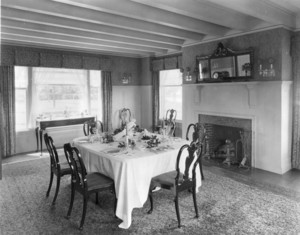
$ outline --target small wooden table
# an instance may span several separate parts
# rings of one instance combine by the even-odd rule
[[[86,121],[94,121],[95,119],[95,117],[90,117],[92,116],[88,117],[70,118],[55,119],[53,120],[47,119],[36,119],[36,126],[37,126],[35,130],[36,131],[37,147],[37,153],[39,150],[39,141],[40,143],[40,148],[41,154],[42,156],[43,131],[47,129],[46,128],[52,127],[65,126],[82,124]]]

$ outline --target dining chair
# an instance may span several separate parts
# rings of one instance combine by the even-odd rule
[[[166,115],[166,119],[164,121],[164,127],[166,130],[166,134],[169,136],[175,136],[176,125],[176,121],[177,111],[174,109],[169,109],[168,111],[167,109]]]
[[[131,120],[131,112],[129,108],[124,108],[119,111],[119,116],[121,124],[121,129],[124,129],[126,125],[126,123],[130,122]]]
[[[75,191],[79,192],[83,197],[83,210],[80,224],[79,229],[82,230],[84,224],[89,196],[94,193],[96,194],[96,204],[98,204],[98,192],[107,191],[107,190],[111,191],[115,196],[115,192],[114,181],[110,178],[98,172],[91,173],[87,173],[86,168],[80,154],[78,149],[75,147],[73,147],[68,143],[64,145],[64,151],[70,165],[72,172],[71,194],[71,198],[69,207],[67,215],[67,219],[69,219],[71,214],[75,195]],[[116,212],[117,198],[115,197],[114,213]]]
[[[60,162],[58,154],[55,146],[52,137],[45,133],[44,135],[44,139],[50,158],[50,180],[48,188],[46,195],[48,198],[51,189],[54,175],[56,175],[57,179],[56,186],[55,194],[52,202],[52,206],[54,206],[56,201],[60,186],[60,182],[61,178],[65,175],[71,175],[72,172],[68,162]]]
[[[201,137],[202,139],[204,135],[204,139],[203,148],[204,148],[207,146],[205,145],[206,141],[206,130],[204,126],[204,125],[197,123],[190,123],[187,129],[186,136],[186,140],[190,141],[189,140],[189,132],[191,127],[193,127],[192,138],[191,144],[192,143],[199,144],[200,140]],[[201,179],[204,180],[204,176],[202,166],[202,157],[200,157],[199,160],[200,171],[201,175]],[[198,150],[197,153],[199,154]]]
[[[193,201],[196,215],[195,217],[198,218],[198,209],[196,199],[196,168],[199,163],[199,159],[202,153],[202,146],[193,143],[189,144],[186,144],[181,147],[177,155],[176,168],[175,170],[156,176],[152,178],[149,190],[150,207],[149,214],[151,214],[153,210],[153,189],[158,188],[169,190],[174,193],[174,199],[176,212],[178,223],[178,228],[182,227],[181,226],[181,221],[179,207],[179,193],[187,190],[192,192]],[[180,170],[180,161],[184,160],[184,168]],[[200,150],[200,155],[196,154],[197,150]],[[182,160],[183,153],[186,155]]]
[[[100,129],[100,132],[103,132],[103,123],[101,121],[97,120],[98,121],[85,121],[83,124],[83,131],[85,136],[88,136],[90,134],[96,134],[95,132],[95,128],[99,131]]]

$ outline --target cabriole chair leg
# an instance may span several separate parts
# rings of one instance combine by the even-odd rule
[[[148,214],[151,214],[153,211],[153,200],[152,191],[150,187],[149,193],[148,197],[149,195],[150,204],[150,208],[148,212]]]
[[[199,218],[198,210],[196,198],[196,190],[194,186],[193,189],[194,190],[192,190],[194,206],[196,215],[195,218]]]
[[[50,180],[48,188],[46,195],[46,197],[48,197],[52,186],[53,179],[53,175],[54,175],[52,171],[51,170],[50,168],[51,173],[50,171]]]
[[[60,175],[57,175],[57,178],[56,189],[52,204],[52,206],[54,206],[58,195],[60,184],[60,178],[61,180]]]
[[[82,217],[79,229],[82,230],[83,228],[83,226],[86,214],[87,206],[87,199],[85,196],[83,199],[84,202],[83,209]]]
[[[178,199],[178,195],[176,195],[174,199],[176,211],[176,213],[178,221],[178,228],[181,228],[181,222],[179,208]]]
[[[204,176],[202,166],[202,160],[200,156],[199,163],[201,176],[201,180],[204,180]]]
[[[71,198],[69,207],[67,215],[67,219],[69,219],[71,214],[74,200],[75,194],[75,187],[73,183],[71,185]]]

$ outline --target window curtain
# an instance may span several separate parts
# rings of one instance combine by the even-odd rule
[[[14,66],[0,66],[0,82],[1,108],[0,106],[1,112],[1,119],[0,125],[1,131],[1,142],[0,144],[2,153],[2,158],[10,156],[15,154],[16,146],[15,118],[15,100],[14,77]]]
[[[152,86],[153,108],[152,118],[153,122],[153,131],[155,131],[155,129],[158,125],[159,117],[159,81],[159,71],[153,71],[152,74]]]
[[[294,89],[293,106],[293,130],[292,151],[292,168],[295,168],[300,169],[300,34],[299,34],[292,39],[292,61]]]
[[[103,108],[103,125],[104,131],[111,131],[112,129],[112,85],[111,72],[106,71],[102,71],[102,82]]]
[[[0,181],[2,178],[2,157],[5,156],[5,152],[3,147],[1,147],[6,145],[5,140],[5,132],[3,131],[1,131],[0,132]],[[3,126],[5,126],[4,117],[4,113],[2,97],[2,93],[0,91],[0,126],[1,130],[3,129]]]

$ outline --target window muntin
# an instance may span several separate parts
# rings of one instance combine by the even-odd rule
[[[160,71],[160,105],[159,117],[160,119],[165,118],[167,110],[170,109],[175,109],[177,112],[177,120],[182,120],[182,74],[179,69],[175,69],[173,70],[166,70]]]

